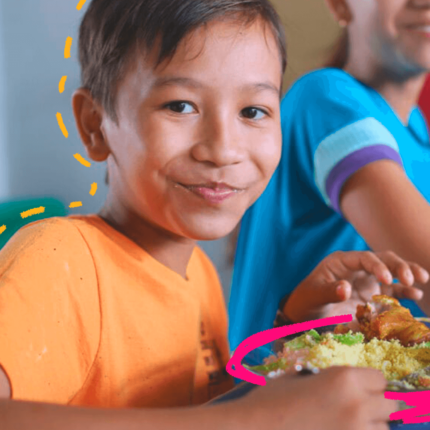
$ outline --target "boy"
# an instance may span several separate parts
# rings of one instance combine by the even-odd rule
[[[229,357],[225,310],[218,278],[209,260],[196,246],[196,241],[216,239],[229,233],[266,186],[279,160],[281,143],[279,104],[286,49],[278,16],[266,0],[92,0],[80,29],[80,57],[84,87],[74,93],[73,105],[77,126],[89,156],[95,161],[107,161],[110,187],[106,203],[99,215],[59,218],[33,224],[19,231],[0,255],[0,397],[0,421],[2,430],[38,428],[87,429],[192,429],[196,428],[219,429],[384,429],[393,404],[383,398],[385,382],[380,373],[367,369],[333,369],[311,378],[281,378],[232,403],[193,409],[232,387],[231,379],[224,370]],[[393,257],[354,254],[349,272],[363,269],[385,283],[391,283],[391,273],[398,275]],[[345,256],[339,254],[332,261],[343,264]],[[330,279],[337,280],[334,269]]]

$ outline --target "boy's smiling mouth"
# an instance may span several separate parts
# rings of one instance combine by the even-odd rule
[[[188,185],[186,184],[178,183],[181,187],[212,204],[219,204],[245,190],[242,188],[237,188],[224,183],[211,182],[206,184],[192,184]]]

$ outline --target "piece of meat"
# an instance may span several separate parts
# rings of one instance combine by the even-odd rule
[[[409,346],[426,341],[430,341],[430,329],[424,324],[415,320],[408,309],[401,306],[399,302],[394,298],[382,295],[372,296],[372,300],[365,305],[358,305],[357,310],[356,317],[360,325],[360,329],[368,340],[375,338],[382,340],[387,340],[398,339],[403,346]]]
[[[339,324],[335,327],[334,332],[336,334],[345,334],[349,332],[350,330],[350,328],[345,324]]]

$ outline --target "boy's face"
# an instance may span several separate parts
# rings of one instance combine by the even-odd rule
[[[282,74],[279,52],[274,36],[259,20],[246,28],[228,21],[211,23],[206,28],[195,31],[182,43],[171,61],[154,68],[154,59],[141,57],[131,64],[117,91],[116,108],[118,124],[104,114],[100,128],[110,153],[108,159],[110,191],[110,203],[158,229],[195,240],[212,240],[227,235],[238,223],[246,210],[263,192],[279,161],[281,150],[280,101]]]

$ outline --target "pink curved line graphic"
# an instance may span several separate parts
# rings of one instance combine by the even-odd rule
[[[271,342],[288,335],[310,330],[316,328],[345,323],[352,321],[352,315],[343,315],[305,322],[272,329],[257,333],[247,338],[237,347],[228,363],[226,367],[227,372],[232,376],[241,379],[250,383],[262,386],[266,385],[265,377],[254,374],[242,366],[242,360],[248,353],[257,348]]]
[[[430,422],[430,398],[430,391],[413,392],[407,393],[391,392],[387,391],[385,394],[385,399],[396,400],[401,400],[410,406],[415,406],[414,408],[396,412],[390,415],[390,420],[403,420],[403,424],[414,424]]]

